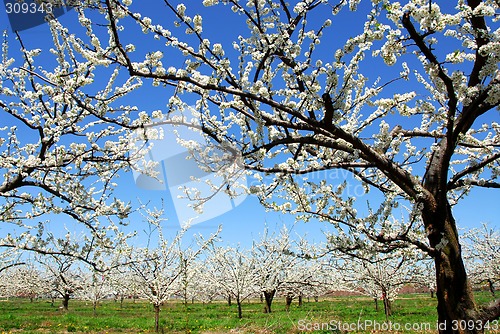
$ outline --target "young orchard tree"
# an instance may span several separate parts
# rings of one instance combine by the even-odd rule
[[[57,237],[51,234],[45,239],[44,249],[50,249],[50,252],[45,252],[40,248],[35,249],[37,261],[42,265],[46,274],[46,280],[50,282],[53,292],[62,298],[62,309],[67,312],[69,305],[69,300],[80,293],[86,287],[86,272],[83,265],[86,264],[91,266],[93,272],[103,272],[109,269],[109,264],[106,259],[108,247],[104,247],[97,241],[95,237],[89,240],[85,234],[79,238],[68,231],[63,237]]]
[[[286,311],[289,311],[294,298],[298,298],[298,303],[300,307],[302,304],[302,299],[305,294],[311,294],[316,297],[322,295],[330,291],[325,291],[325,287],[332,285],[332,277],[327,272],[321,261],[317,259],[310,259],[308,260],[299,262],[293,268],[293,270],[288,280],[281,289],[281,293],[285,296],[285,307]]]
[[[110,284],[112,291],[113,296],[114,294],[115,301],[119,300],[121,309],[123,307],[123,303],[126,298],[131,298],[135,301],[137,298],[140,284],[135,272],[131,271],[127,265],[123,265],[125,266],[115,268],[109,272],[109,278]]]
[[[292,279],[297,267],[303,260],[294,253],[294,242],[291,238],[289,229],[285,226],[280,230],[279,235],[270,235],[266,228],[260,240],[254,242],[251,252],[254,264],[254,283],[260,290],[264,297],[264,313],[271,313],[271,308],[273,299],[278,291],[285,287]]]
[[[99,302],[109,296],[113,292],[110,279],[110,272],[102,273],[95,270],[90,271],[83,272],[81,278],[82,280],[80,289],[75,292],[75,297],[80,300],[90,301],[92,303],[93,311],[93,315],[96,316],[97,312],[97,307]]]
[[[67,311],[69,307],[69,301],[76,292],[83,287],[82,283],[83,283],[82,271],[74,257],[63,255],[57,255],[52,254],[39,257],[38,261],[40,262],[44,269],[52,291],[62,299],[61,309]]]
[[[196,267],[197,271],[196,278],[198,283],[197,286],[197,298],[203,303],[211,303],[215,300],[219,298],[227,298],[228,304],[232,303],[232,299],[228,296],[221,295],[221,288],[217,285],[213,283],[213,277],[207,277],[212,275],[210,272],[204,269],[205,261],[201,261]]]
[[[220,230],[203,242],[200,242],[197,249],[186,247],[182,245],[182,239],[189,226],[181,230],[170,240],[164,235],[165,222],[164,213],[164,209],[149,209],[145,208],[144,216],[149,227],[148,238],[148,244],[144,247],[135,249],[130,253],[129,268],[135,274],[134,276],[139,284],[139,295],[147,300],[153,305],[155,322],[155,331],[159,333],[160,327],[160,307],[175,294],[179,292],[180,281],[186,267],[190,265],[196,258],[214,239]]]
[[[387,321],[392,314],[392,303],[396,298],[401,288],[407,285],[419,283],[421,274],[419,268],[418,261],[412,249],[405,249],[385,255],[380,253],[376,253],[371,256],[357,257],[340,254],[331,254],[337,260],[333,262],[337,270],[341,272],[346,285],[350,285],[352,290],[364,294],[373,298],[377,309],[379,298],[383,302],[385,314]]]
[[[50,283],[40,270],[36,267],[34,263],[28,262],[26,264],[19,266],[13,267],[7,271],[7,277],[5,280],[6,285],[10,286],[9,290],[13,296],[29,298],[32,303],[38,297],[51,293],[51,287]]]
[[[99,272],[103,276],[108,271],[122,265],[123,255],[129,249],[122,245],[117,248],[113,248],[111,242],[104,242],[108,238],[99,238],[96,236],[89,237],[85,234],[78,236],[72,235],[68,230],[65,235],[58,237],[52,233],[49,234],[43,238],[44,242],[41,247],[31,248],[30,244],[19,245],[20,249],[36,250],[36,259],[42,266],[47,276],[46,280],[50,282],[53,291],[63,299],[62,304],[62,309],[67,311],[70,298],[78,294],[84,287],[88,287],[86,279],[86,274],[88,271],[84,268],[84,264],[91,268],[91,272],[95,273]],[[116,238],[120,243],[124,242],[126,238],[121,238],[124,236],[119,233]]]
[[[489,228],[487,224],[483,224],[482,228],[477,228],[466,232],[464,238],[466,239],[465,250],[466,263],[470,272],[471,278],[475,284],[488,283],[489,289],[493,297],[495,297],[495,284],[500,281],[500,234],[497,229]]]
[[[184,305],[187,305],[188,301],[194,302],[194,301],[199,293],[199,277],[198,275],[200,271],[204,270],[204,268],[199,268],[200,264],[198,261],[192,261],[188,258],[184,258],[184,254],[182,252],[180,255],[181,274],[177,282],[177,286],[178,290],[175,294],[181,298],[182,298]]]
[[[107,22],[106,30],[95,32],[85,9],[79,10],[79,20],[96,41],[88,50],[95,58],[108,61],[129,74],[131,78],[149,78],[154,86],[175,87],[177,93],[169,95],[169,107],[187,111],[186,106],[195,104],[201,128],[217,149],[221,147],[242,157],[240,165],[263,182],[250,188],[268,208],[297,214],[303,220],[314,218],[331,223],[347,241],[356,238],[349,233],[357,231],[367,240],[379,242],[387,251],[409,242],[435,259],[439,323],[442,333],[481,332],[480,326],[455,331],[451,324],[461,320],[479,323],[498,318],[500,314],[500,301],[490,307],[479,308],[474,299],[464,264],[453,207],[474,188],[499,188],[500,126],[495,120],[500,98],[498,0],[459,0],[440,3],[426,0],[384,1],[305,0],[289,2],[274,0],[267,1],[205,0],[206,10],[195,4],[190,7],[176,1],[158,1],[157,17],[141,16],[139,2],[106,0],[86,2],[100,6],[101,23]],[[415,218],[393,229],[385,222],[400,201],[409,205]],[[372,200],[368,209],[352,195],[359,185]],[[220,15],[225,16],[234,28],[220,36]],[[412,234],[419,219],[423,222],[424,239],[413,239]],[[141,34],[142,50],[131,43],[134,33]],[[350,181],[331,178],[345,172]],[[200,152],[209,156],[210,149]]]
[[[254,278],[255,268],[260,266],[256,264],[257,259],[253,257],[250,251],[231,247],[221,247],[213,244],[206,249],[207,256],[203,264],[203,277],[216,287],[220,294],[227,296],[229,302],[233,297],[236,302],[238,310],[238,318],[242,318],[242,302],[256,293],[256,288]]]

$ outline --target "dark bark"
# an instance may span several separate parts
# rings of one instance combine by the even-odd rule
[[[450,206],[445,196],[441,195],[441,191],[436,189],[435,184],[428,184],[427,188],[431,190],[435,194],[435,198],[441,197],[441,202],[432,210],[424,210],[423,215],[424,223],[428,232],[428,236],[430,244],[437,252],[435,256],[436,280],[437,284],[436,291],[439,329],[439,333],[483,333],[479,328],[475,328],[462,330],[454,328],[456,324],[462,321],[467,321],[475,322],[479,320],[477,309],[470,284],[466,272],[462,257],[461,247],[459,243],[458,234]]]
[[[68,310],[70,295],[69,293],[65,293],[63,296],[62,305],[63,310],[66,311]]]
[[[271,290],[267,290],[263,291],[264,299],[265,303],[264,308],[264,313],[271,313],[272,311],[271,305],[276,291],[277,290],[273,289]]]
[[[303,295],[301,294],[299,294],[298,299],[298,305],[299,307],[303,305]]]
[[[238,318],[241,319],[242,317],[242,304],[241,300],[239,296],[238,295],[236,299],[238,311]]]
[[[495,297],[495,287],[492,279],[488,279],[489,289],[490,292],[493,297]]]
[[[376,297],[372,298],[374,299],[375,309],[377,311],[379,310],[378,303],[378,298]]]
[[[293,295],[291,294],[287,294],[285,298],[285,309],[288,313],[289,312],[291,304],[292,304],[293,299]]]
[[[450,161],[456,150],[459,138],[469,130],[478,117],[494,107],[488,103],[485,99],[488,94],[488,89],[483,90],[472,102],[462,106],[462,111],[458,109],[458,97],[453,81],[424,38],[433,32],[422,34],[414,27],[409,12],[402,17],[402,23],[420,52],[429,62],[435,66],[437,75],[447,93],[448,101],[446,106],[447,114],[446,132],[440,140],[429,161],[423,180],[423,185],[426,191],[425,199],[418,199],[423,206],[422,217],[431,249],[430,255],[434,257],[436,272],[436,294],[438,302],[438,320],[440,333],[482,333],[481,321],[500,316],[500,310],[495,309],[500,303],[494,304],[480,312],[476,305],[469,280],[465,268],[455,220],[447,196],[449,190],[454,188],[460,178],[476,170],[472,168],[467,169],[448,180]],[[470,19],[471,27],[476,33],[477,50],[488,42],[486,35],[481,31],[488,31],[483,17],[473,15]],[[469,76],[468,87],[474,87],[481,82],[481,71],[487,62],[485,56],[477,52],[473,68]],[[467,3],[473,10],[481,4],[482,0],[468,0]],[[470,327],[456,324],[477,324]],[[496,78],[488,85],[497,84]]]
[[[384,296],[383,300],[385,316],[386,317],[386,321],[389,321],[389,317],[392,315],[392,311],[391,302],[386,296]]]
[[[231,296],[232,295],[228,294],[227,299],[228,306],[231,306],[232,305],[232,301]]]
[[[160,305],[156,305],[155,303],[154,308],[155,326],[155,332],[159,333],[159,328],[160,310]]]

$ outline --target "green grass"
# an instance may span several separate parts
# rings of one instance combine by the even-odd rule
[[[197,303],[185,305],[176,301],[167,302],[162,308],[160,325],[165,333],[225,333],[231,331],[238,333],[302,333],[310,329],[317,333],[335,333],[334,327],[325,325],[338,325],[338,321],[350,326],[367,321],[381,325],[385,325],[385,317],[382,304],[379,300],[379,310],[375,310],[375,302],[369,298],[357,296],[322,299],[318,302],[304,300],[303,306],[299,307],[295,300],[290,312],[286,312],[283,299],[276,299],[273,303],[273,314],[262,314],[263,305],[256,301],[243,303],[243,319],[238,319],[236,305],[229,306],[221,301],[208,304]],[[126,301],[121,308],[119,302],[105,301],[99,305],[95,317],[90,303],[70,299],[69,311],[64,312],[59,309],[59,302],[51,305],[50,301],[40,300],[33,302],[23,299],[0,300],[0,333],[98,333],[102,334],[129,333],[152,333],[154,326],[153,311],[151,305],[144,301]],[[434,330],[436,321],[436,300],[427,295],[403,295],[394,302],[390,322],[401,324],[412,324],[429,323]],[[486,293],[478,293],[478,300],[485,302],[493,299]]]

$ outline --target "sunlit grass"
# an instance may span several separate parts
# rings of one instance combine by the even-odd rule
[[[223,302],[184,304],[178,301],[171,301],[162,307],[160,325],[164,333],[225,333],[231,331],[238,333],[300,333],[310,329],[315,329],[322,324],[355,324],[369,322],[384,324],[386,320],[382,303],[379,301],[379,309],[375,310],[375,302],[369,298],[356,296],[322,299],[318,302],[304,300],[303,306],[299,307],[295,301],[290,311],[286,313],[283,299],[277,299],[273,304],[273,313],[267,315],[262,312],[263,306],[258,300],[243,303],[243,319],[238,319],[236,305],[229,306]],[[154,323],[152,307],[145,301],[132,302],[127,300],[121,307],[119,302],[105,301],[98,305],[96,316],[93,315],[92,304],[71,299],[69,312],[60,311],[58,301],[52,305],[50,301],[40,300],[33,302],[23,299],[0,300],[0,333],[109,333],[153,333]],[[436,300],[428,295],[414,294],[401,296],[394,302],[390,319],[392,323],[404,324],[408,323],[415,324],[427,323],[432,325],[434,330],[437,318],[436,313]],[[493,299],[488,293],[480,293],[477,298],[484,303]],[[323,328],[314,333],[335,333],[334,328]]]

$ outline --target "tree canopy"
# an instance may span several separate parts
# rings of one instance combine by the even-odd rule
[[[99,212],[96,199],[85,191],[76,199],[66,200],[65,194],[45,183],[53,178],[52,170],[64,176],[66,166],[82,167],[103,181],[129,161],[122,157],[120,130],[164,123],[199,127],[211,142],[209,148],[185,139],[182,143],[206,169],[217,173],[221,165],[230,164],[253,179],[247,191],[257,195],[267,208],[295,214],[300,220],[319,219],[337,228],[338,246],[362,251],[365,241],[378,242],[380,252],[411,245],[435,258],[439,321],[449,325],[443,332],[454,332],[449,324],[457,320],[487,321],[500,316],[499,303],[485,310],[476,306],[464,266],[453,207],[474,188],[499,188],[499,139],[498,108],[500,97],[498,2],[493,0],[459,0],[442,4],[426,0],[390,1],[386,0],[354,1],[305,0],[292,2],[264,0],[204,0],[203,6],[166,0],[148,3],[159,7],[147,16],[136,1],[87,1],[75,10],[86,34],[72,33],[54,19],[50,23],[60,66],[48,72],[32,66],[36,51],[25,51],[26,63],[16,71],[10,71],[8,57],[2,63],[2,78],[9,78],[13,89],[2,85],[2,92],[22,99],[19,104],[1,103],[2,109],[39,133],[39,143],[21,149],[12,128],[2,143],[2,168],[7,169],[0,191],[7,200],[3,210],[10,213],[10,203],[34,203],[35,199],[16,190],[31,181],[56,198],[72,203],[71,212]],[[149,115],[132,107],[117,108],[114,101],[134,89],[143,89],[146,82],[166,90],[162,108]],[[92,82],[94,68],[111,67],[114,72],[106,88],[93,95],[80,91]],[[84,143],[60,148],[54,128],[85,132]],[[98,136],[85,127],[76,128],[80,116],[96,118],[99,124],[110,124],[113,129]],[[357,198],[349,188],[353,184],[360,185],[371,200],[367,206],[364,196]],[[231,178],[222,178],[229,186],[213,186],[214,191],[224,191],[234,197]],[[53,146],[66,154],[64,159],[45,159]],[[114,213],[124,205],[116,202],[102,208],[111,208],[103,214]],[[186,197],[203,201],[200,195],[186,188]],[[9,160],[13,146],[21,152],[15,162]],[[193,110],[199,124],[185,124]],[[97,142],[111,133],[114,140],[103,145]],[[16,89],[19,82],[30,87],[28,97],[24,88]],[[341,179],[335,171],[345,171],[350,179]],[[116,84],[115,78],[128,78],[122,86]],[[229,28],[221,30],[220,15]],[[184,113],[184,117],[171,117],[173,111]],[[398,218],[403,204],[408,212]],[[213,157],[222,148],[227,155]],[[55,117],[69,113],[73,118]],[[42,200],[42,208],[52,207]],[[46,112],[47,118],[35,115]],[[28,109],[28,117],[20,112]]]

